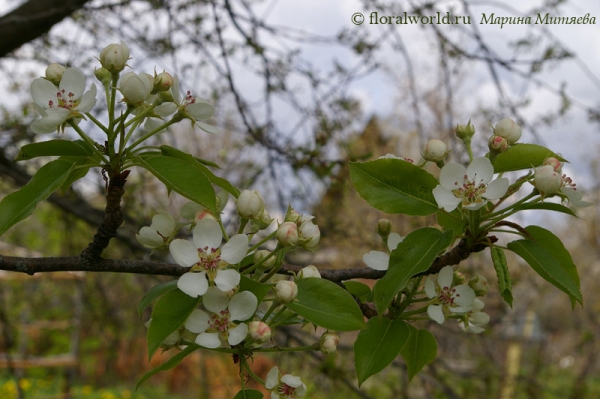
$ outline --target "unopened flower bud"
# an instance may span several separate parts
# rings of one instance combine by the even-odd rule
[[[96,78],[101,82],[104,87],[108,87],[111,83],[112,79],[111,77],[111,73],[105,68],[101,67],[102,68],[95,68],[94,73]]]
[[[240,194],[237,200],[237,209],[238,213],[242,218],[247,219],[254,219],[263,211],[265,206],[264,201],[260,195],[256,190],[243,190]]]
[[[301,221],[302,215],[300,214],[296,211],[290,206],[288,206],[288,209],[285,216],[284,221],[285,222],[292,222],[297,223]]]
[[[320,238],[320,231],[317,225],[316,225],[310,220],[306,220],[300,225],[299,230],[300,237],[303,241],[303,247],[307,249],[312,249],[318,245]]]
[[[388,219],[383,218],[378,221],[377,230],[378,234],[382,236],[386,236],[387,237],[391,232],[391,223],[389,219]]]
[[[309,265],[300,270],[296,277],[297,279],[314,278],[321,278],[320,272],[319,271],[317,267],[313,265]]]
[[[172,216],[168,213],[160,210],[152,219],[151,226],[144,226],[136,236],[136,238],[140,244],[149,249],[158,249],[167,246],[176,232],[176,223]]]
[[[289,303],[296,299],[298,292],[298,288],[295,282],[287,280],[281,280],[276,283],[275,290],[276,297],[280,300],[285,303]]]
[[[265,209],[253,220],[253,224],[260,230],[265,229],[270,226],[273,220],[270,215],[266,209]]]
[[[534,185],[543,197],[557,193],[562,186],[562,178],[560,174],[554,170],[553,166],[549,165],[545,165],[537,168],[534,174]]]
[[[471,137],[475,134],[475,129],[470,120],[469,121],[466,125],[457,125],[455,129],[455,133],[460,139],[466,143],[471,141]]]
[[[488,146],[489,150],[493,153],[501,153],[505,152],[508,148],[508,144],[507,140],[503,137],[496,135],[492,135],[489,140],[488,142]]]
[[[282,245],[287,246],[296,245],[299,240],[298,225],[294,222],[283,222],[279,227],[276,234],[278,240]]]
[[[121,44],[111,44],[106,47],[101,51],[100,56],[100,61],[102,65],[106,69],[111,72],[120,72],[124,69],[129,58],[130,53],[129,49],[125,43],[121,40]]]
[[[136,105],[146,100],[150,95],[153,88],[153,78],[151,75],[144,73],[136,74],[133,72],[127,72],[121,78],[119,84],[119,88],[124,97],[125,102],[132,105]]]
[[[320,349],[322,353],[327,354],[334,354],[337,350],[337,346],[339,343],[340,337],[336,334],[327,332],[322,335],[320,339]]]
[[[263,343],[268,341],[272,337],[272,332],[269,326],[265,323],[261,321],[253,321],[248,324],[248,335],[255,341],[259,343]]]
[[[170,74],[166,72],[162,72],[154,77],[154,90],[158,92],[160,91],[164,91],[168,90],[172,87],[173,83],[173,78]]]
[[[504,137],[507,141],[510,146],[515,143],[520,139],[522,131],[521,127],[512,120],[508,118],[502,118],[496,125],[494,129],[494,134],[498,136]]]
[[[66,71],[66,67],[60,64],[56,63],[52,63],[46,68],[45,75],[46,79],[58,86],[60,83],[64,73]]]
[[[262,264],[263,269],[264,268],[269,268],[274,266],[275,265],[276,257],[274,256],[269,256],[271,255],[271,251],[265,250],[257,250],[254,254],[253,259],[256,264],[264,259],[266,259]]]
[[[454,271],[453,276],[452,285],[455,286],[462,285],[465,281],[465,274],[459,271]]]
[[[487,279],[484,277],[480,275],[476,275],[476,276],[470,279],[468,283],[468,286],[472,288],[478,297],[482,297],[487,295],[489,289]]]
[[[422,153],[423,158],[427,161],[434,162],[439,162],[443,160],[446,156],[449,151],[447,145],[443,141],[436,139],[430,139],[426,144]]]
[[[543,166],[545,166],[549,165],[553,167],[554,171],[560,173],[562,169],[562,165],[560,161],[556,158],[552,157],[548,157],[550,158],[546,158],[543,163]]]

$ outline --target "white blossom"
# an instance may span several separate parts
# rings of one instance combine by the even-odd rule
[[[265,382],[265,388],[271,391],[271,399],[289,399],[306,396],[307,388],[306,386],[299,377],[289,374],[281,375],[277,366],[275,366],[268,372]]]
[[[430,318],[440,324],[444,322],[447,312],[462,314],[470,312],[473,308],[473,304],[476,298],[474,290],[466,285],[452,286],[454,274],[453,270],[451,266],[445,266],[438,274],[436,282],[433,276],[429,276],[425,283],[425,291],[428,298],[435,299],[436,304],[429,305],[427,309],[427,313]]]
[[[366,265],[375,270],[387,270],[389,266],[389,261],[390,257],[389,254],[381,251],[371,251],[367,254],[363,255],[363,261]],[[387,245],[390,252],[396,249],[399,243],[403,241],[403,237],[396,233],[392,233],[388,236]]]

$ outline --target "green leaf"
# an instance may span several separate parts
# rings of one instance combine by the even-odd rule
[[[192,155],[169,146],[163,145],[160,148],[163,155],[180,159],[186,161],[192,166],[200,170],[214,184],[222,188],[232,194],[235,198],[239,198],[240,191],[225,179],[219,177],[213,174],[204,164],[205,161],[192,156]]]
[[[492,245],[491,249],[491,256],[496,273],[497,276],[500,293],[505,302],[512,308],[512,303],[513,299],[512,292],[512,284],[507,264],[506,258],[504,252],[501,248]]]
[[[558,159],[562,162],[569,162],[557,154],[546,148],[535,144],[516,144],[510,147],[509,147],[507,151],[496,156],[492,163],[493,164],[495,173],[500,173],[521,170],[541,166],[546,158],[550,157],[554,157]]]
[[[372,302],[372,292],[370,287],[363,283],[355,281],[350,281],[343,282],[343,283],[349,293],[360,299],[363,302]]]
[[[235,395],[234,399],[261,399],[265,396],[259,391],[250,389],[245,389],[247,390],[241,390]]]
[[[259,305],[270,290],[271,290],[272,286],[267,284],[263,284],[255,281],[243,275],[242,274],[240,284],[240,291],[250,291],[257,297]]]
[[[177,289],[177,284],[178,280],[173,280],[166,282],[160,283],[152,287],[142,298],[138,304],[137,309],[139,316],[141,317],[143,311],[155,300],[166,293],[173,290]]]
[[[437,211],[436,216],[439,225],[443,227],[445,231],[446,230],[453,230],[455,238],[463,235],[465,231],[467,226],[465,222],[463,221],[459,210],[457,209],[450,213],[441,209]]]
[[[97,161],[90,157],[86,157],[64,156],[59,159],[65,159],[68,161],[73,162],[73,166],[67,178],[63,182],[60,187],[60,196],[64,195],[67,191],[77,180],[81,179],[86,176],[90,168],[97,165]]]
[[[189,345],[182,351],[178,353],[172,357],[166,362],[160,365],[144,374],[141,379],[137,382],[135,390],[137,391],[140,386],[148,379],[159,372],[171,369],[178,365],[184,358],[201,347],[197,345]]]
[[[508,248],[517,254],[522,258],[543,278],[570,296],[574,306],[574,301],[582,303],[582,297],[579,287],[580,282],[577,270],[572,260],[571,256],[562,243],[560,239],[551,232],[538,226],[529,226],[524,229],[530,234],[530,240],[520,240],[514,241],[508,244]]]
[[[408,324],[401,320],[391,320],[385,317],[373,317],[367,323],[366,328],[360,332],[354,345],[355,361],[355,368],[358,380],[359,386],[369,377],[379,372],[389,365],[396,357],[410,337],[410,329]]]
[[[406,283],[416,274],[426,271],[440,253],[451,244],[453,237],[453,233],[449,231],[443,233],[434,228],[422,228],[411,233],[405,238],[391,254],[388,271],[376,284],[374,288],[374,297],[376,306],[380,316],[390,304],[397,293],[406,286]]]
[[[377,160],[363,163],[355,162],[350,162],[350,176],[356,190],[369,204],[375,208],[391,214],[404,214],[416,216],[426,216],[434,213],[438,210],[438,206],[433,195],[432,191],[439,183],[431,174],[411,163],[400,159],[379,159]]]
[[[361,329],[365,327],[362,312],[350,294],[334,283],[320,278],[306,278],[297,281],[298,291],[297,301],[288,304],[288,307],[309,321],[317,325],[331,330],[344,331],[352,331]]]
[[[0,236],[6,232],[10,227],[23,220],[32,214],[37,204],[48,197],[53,192],[58,189],[68,176],[74,163],[66,160],[58,159],[43,165],[29,182],[17,191],[10,194],[3,198],[0,202]]]
[[[148,357],[150,359],[168,335],[181,327],[191,313],[200,303],[201,297],[193,298],[185,294],[178,289],[168,292],[159,299],[154,307],[152,314],[152,321],[149,326],[147,334],[148,344]]]
[[[15,161],[29,160],[37,157],[46,156],[80,156],[85,157],[90,156],[94,153],[87,143],[82,140],[78,140],[74,141],[58,139],[24,145],[16,156]]]
[[[544,202],[545,203],[539,203],[529,204],[527,203],[516,207],[517,210],[548,210],[568,214],[568,215],[577,217],[573,211],[567,207],[560,204]]]
[[[402,348],[400,353],[406,362],[409,379],[410,380],[426,365],[430,363],[435,359],[437,352],[437,343],[433,334],[426,330],[418,330],[412,326],[408,325],[411,330],[410,336],[406,343]]]
[[[198,168],[191,166],[189,162],[177,158],[162,156],[157,156],[144,159],[137,157],[136,161],[138,165],[148,170],[162,182],[166,185],[166,187],[195,202],[204,206],[216,215],[216,198],[214,190],[209,180],[202,171]]]

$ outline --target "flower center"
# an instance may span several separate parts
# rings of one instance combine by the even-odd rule
[[[468,180],[468,176],[465,174],[463,185],[452,191],[455,196],[462,199],[463,205],[467,205],[473,203],[478,203],[482,201],[482,197],[486,190],[487,185],[483,183],[483,179],[477,182],[477,177],[475,176],[472,181]]]
[[[454,304],[454,300],[458,297],[460,296],[460,295],[456,293],[456,289],[452,287],[442,287],[439,296],[439,302],[445,305],[451,306]]]
[[[185,106],[192,104],[194,104],[196,101],[195,97],[192,96],[190,91],[187,91],[186,94],[184,101]]]
[[[209,322],[210,327],[216,331],[221,334],[227,333],[229,328],[229,322],[230,314],[229,310],[226,309],[221,311],[217,314],[218,313],[213,313]]]
[[[77,102],[75,99],[75,93],[71,92],[66,93],[64,88],[56,93],[57,101],[57,105],[51,99],[48,103],[48,107],[51,108],[55,107],[55,106],[71,110],[77,106]]]
[[[285,396],[286,397],[290,397],[295,394],[295,392],[296,388],[290,386],[284,383],[280,383],[277,390],[278,393]]]
[[[222,262],[220,257],[221,253],[220,249],[216,248],[212,248],[206,247],[197,249],[200,260],[196,265],[205,270],[209,273],[213,273],[217,271],[224,262]]]

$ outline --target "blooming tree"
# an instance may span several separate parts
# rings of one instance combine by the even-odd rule
[[[27,273],[64,270],[113,271],[169,275],[178,278],[155,286],[140,300],[139,313],[153,304],[152,317],[146,322],[149,357],[160,348],[176,348],[180,351],[164,364],[142,376],[138,385],[159,371],[173,367],[193,351],[210,350],[233,354],[239,364],[242,388],[235,398],[261,398],[262,393],[245,388],[248,377],[264,385],[272,399],[305,397],[308,388],[300,377],[273,368],[264,379],[251,371],[252,354],[264,351],[320,351],[325,354],[336,353],[340,332],[359,331],[354,346],[356,376],[359,384],[388,366],[399,355],[405,359],[410,379],[436,357],[436,339],[427,329],[431,322],[442,324],[453,320],[465,332],[482,333],[490,318],[483,310],[489,282],[479,274],[467,278],[452,268],[472,254],[489,249],[502,298],[512,307],[511,279],[504,251],[512,251],[526,261],[539,275],[565,293],[573,304],[582,303],[577,270],[566,248],[552,232],[536,225],[524,227],[506,219],[523,210],[553,211],[575,216],[570,207],[588,206],[571,178],[562,173],[563,157],[539,145],[519,143],[521,128],[507,117],[498,122],[488,142],[490,152],[474,158],[470,144],[475,131],[471,123],[455,128],[471,160],[468,166],[444,161],[449,152],[445,142],[435,139],[427,143],[418,163],[392,154],[373,161],[350,163],[350,176],[357,192],[373,207],[388,213],[415,216],[436,215],[437,226],[420,228],[403,237],[392,231],[391,222],[382,218],[376,226],[385,251],[373,250],[363,256],[365,268],[332,271],[311,266],[302,269],[284,263],[285,255],[293,250],[317,250],[320,236],[317,220],[290,207],[282,220],[273,221],[258,191],[240,190],[211,171],[212,164],[171,146],[154,146],[149,140],[170,126],[185,120],[208,133],[219,134],[219,129],[202,121],[212,117],[214,106],[180,89],[178,79],[166,72],[150,74],[126,71],[130,53],[126,43],[108,45],[99,56],[101,67],[94,70],[108,104],[108,116],[103,122],[91,114],[97,95],[95,83],[86,91],[86,76],[79,68],[50,64],[44,77],[32,81],[31,94],[39,117],[30,127],[35,133],[44,134],[74,129],[79,140],[52,139],[22,146],[16,160],[22,161],[48,156],[59,157],[43,165],[27,185],[0,201],[0,234],[32,213],[36,205],[58,189],[65,190],[95,167],[102,170],[107,182],[105,219],[87,248],[77,257],[38,259],[0,257],[0,268]],[[168,188],[191,201],[180,210],[181,219],[159,209],[149,226],[141,227],[136,239],[149,250],[168,249],[174,263],[102,259],[101,254],[122,223],[121,202],[128,176],[135,169],[146,169]],[[280,325],[318,325],[327,330],[313,345],[284,348],[270,344]],[[222,212],[229,201],[235,201],[237,232],[230,234],[222,221]],[[95,142],[79,123],[86,118],[106,136],[103,143]],[[498,244],[499,233],[517,236],[504,246]],[[424,168],[431,162],[439,168],[439,179]],[[355,278],[377,279],[373,290]],[[185,229],[190,237],[176,238]]]

